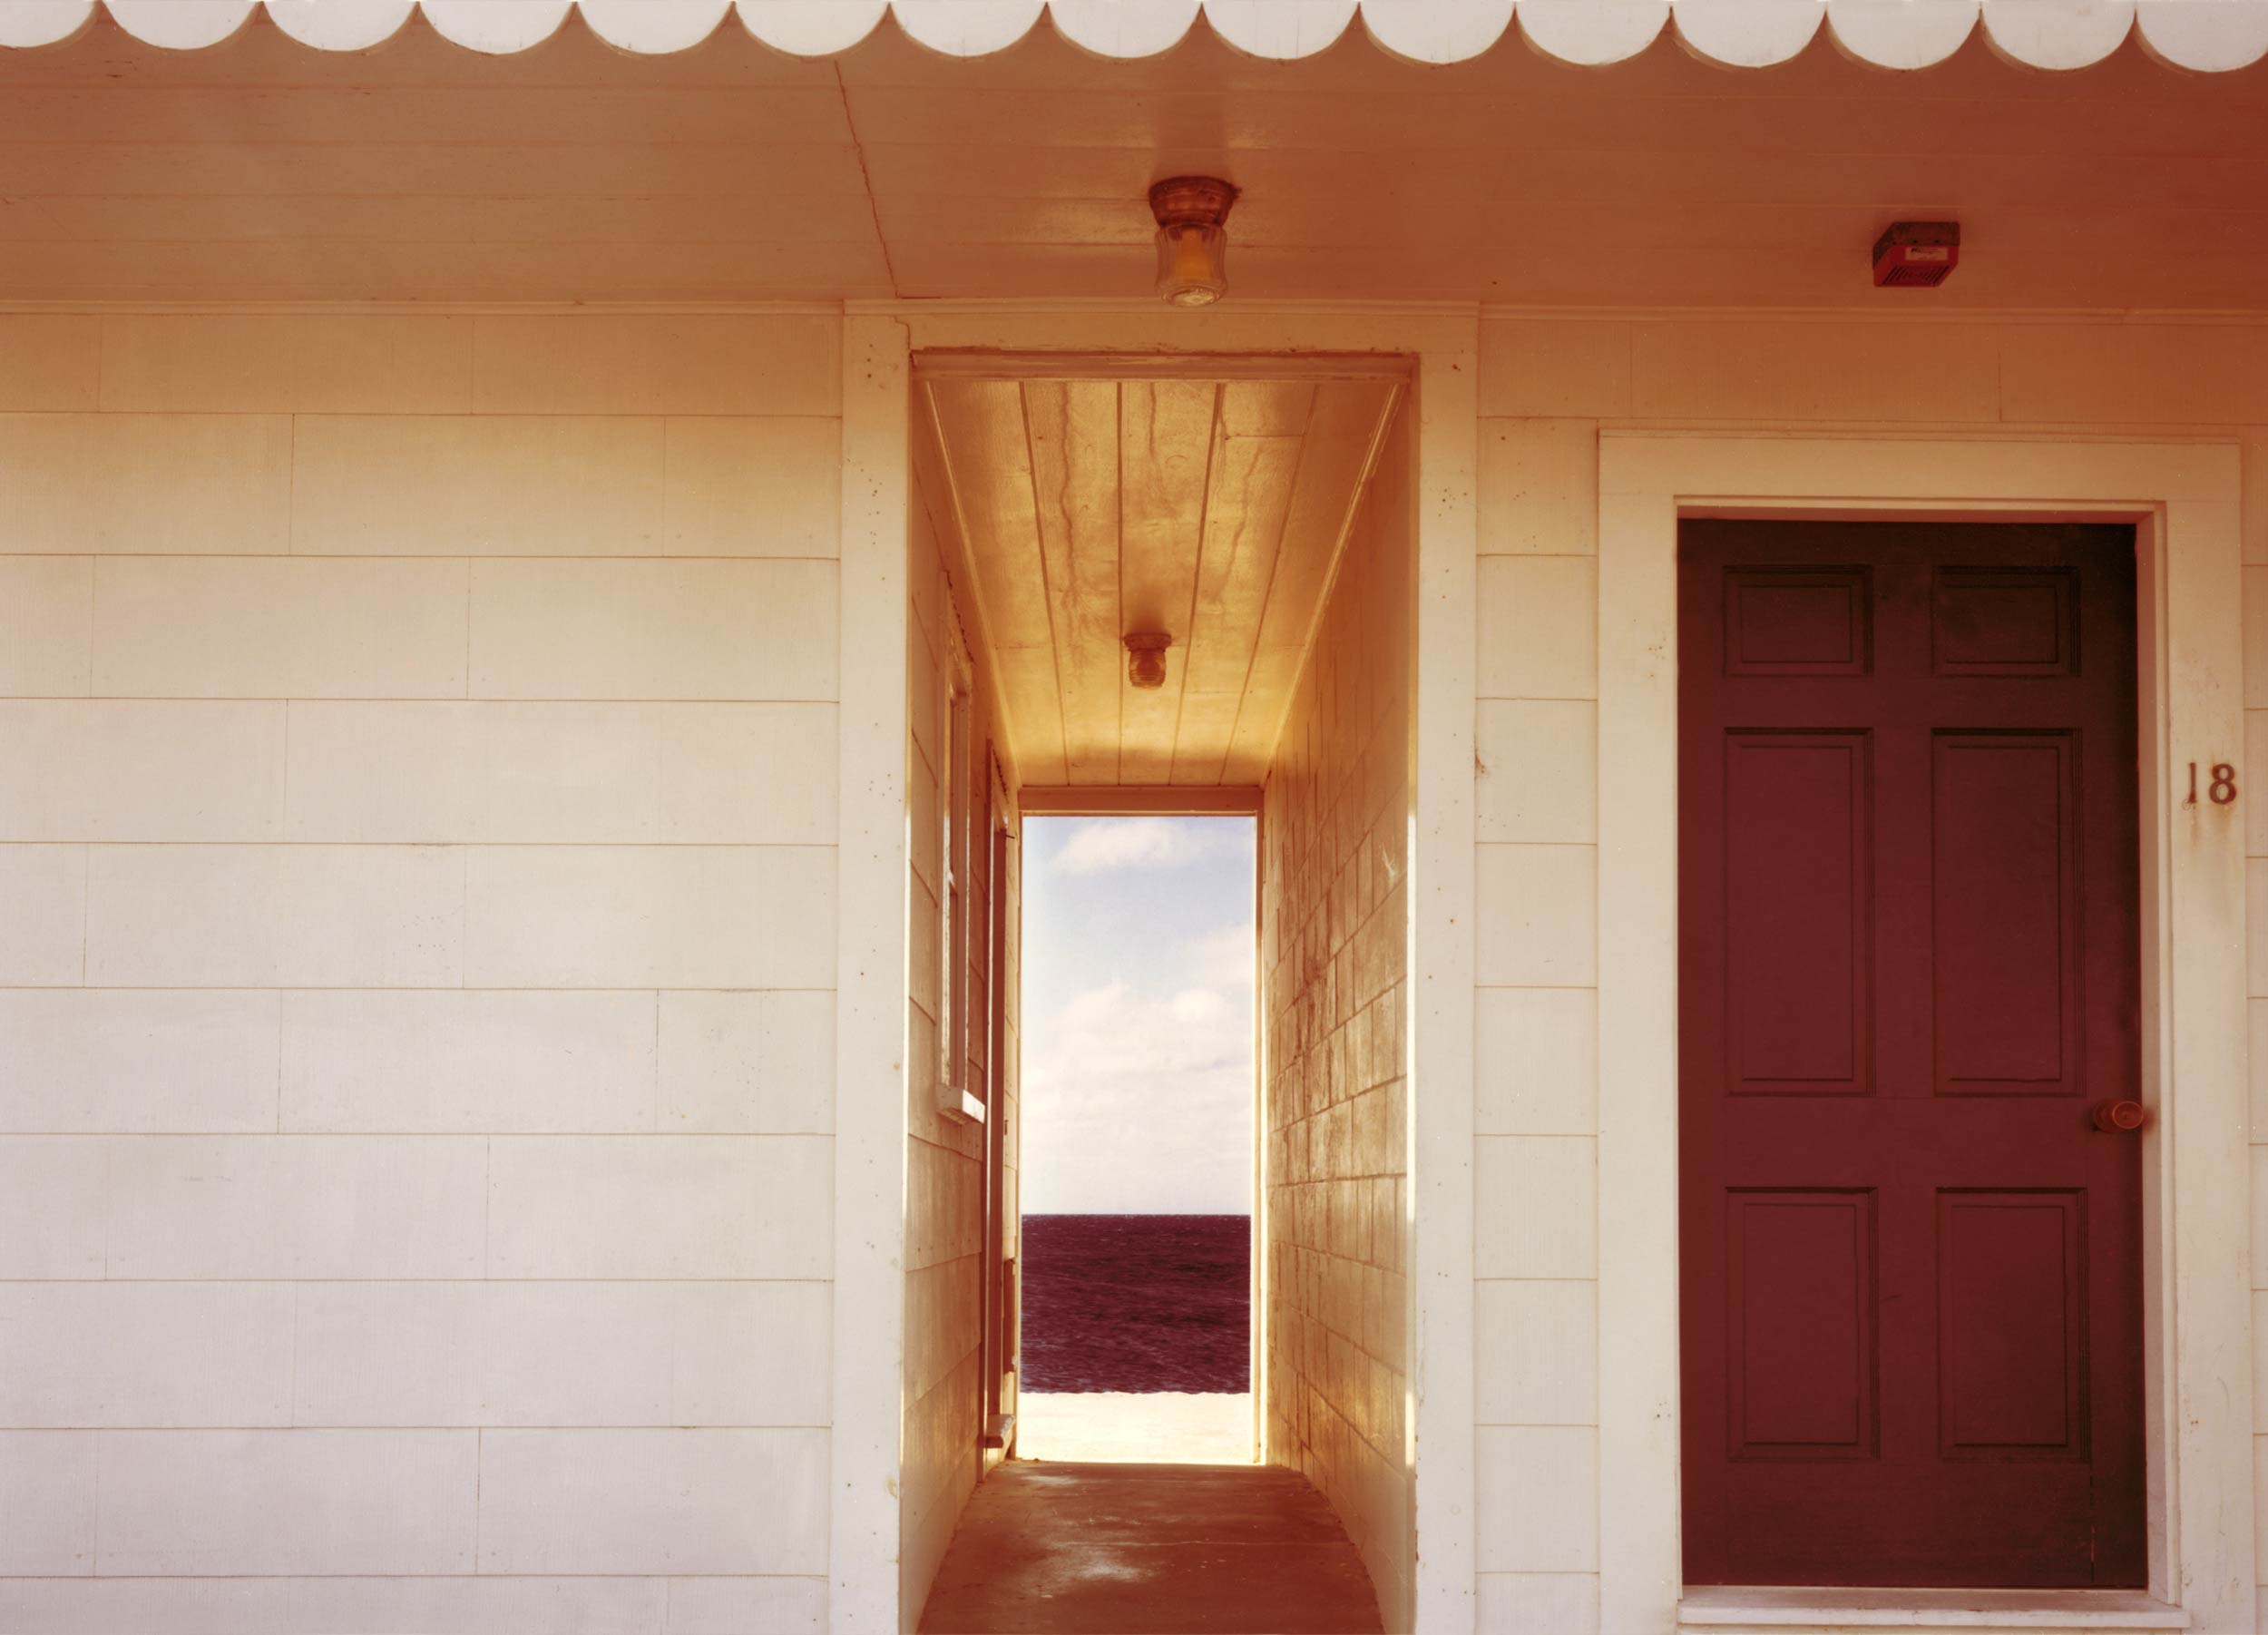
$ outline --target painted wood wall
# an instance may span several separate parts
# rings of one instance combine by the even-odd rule
[[[0,337],[0,1622],[103,1630],[540,1624],[569,1604],[630,1629],[814,1628],[825,1614],[832,1013],[838,325],[822,314],[758,316],[6,316]],[[1595,1201],[1596,437],[1601,425],[2047,428],[2237,436],[2246,442],[2248,765],[2268,767],[2268,326],[2204,322],[1915,322],[1493,314],[1481,323],[1478,1127],[1479,1620],[1486,1630],[1593,1629],[1598,1548]],[[2268,802],[2249,814],[2256,1134],[2268,1121]]]
[[[1411,502],[1408,415],[1390,433],[1379,470],[1361,503],[1268,772],[1261,827],[1261,998],[1265,1032],[1266,1460],[1300,1469],[1328,1496],[1368,1567],[1390,1630],[1408,1628],[1413,1595],[1413,1478],[1406,1362],[1410,1281],[1407,1028],[1414,512]]]
[[[0,329],[0,1628],[236,1631],[382,1628],[815,1629],[826,1611],[834,1032],[838,322],[827,315],[750,317],[6,317]]]
[[[1597,1329],[1596,790],[1601,746],[1597,732],[1598,431],[1612,426],[2009,430],[2019,427],[2243,438],[2245,447],[2247,761],[2268,767],[2268,326],[2205,322],[1861,322],[1811,318],[1537,317],[1486,314],[1481,328],[1480,515],[1476,1232],[1479,1626],[1485,1631],[1596,1631],[1599,1548],[1598,1408],[1601,1336]],[[2268,995],[2268,802],[2251,811],[2251,993]],[[2253,1003],[2253,1140],[2268,1136],[2268,996]],[[2254,1145],[2254,1212],[2268,1192],[2268,1145]],[[2253,1286],[2268,1291],[2259,1224],[2253,1227]],[[2268,1341],[2268,1292],[2255,1295],[2254,1331]],[[2268,1376],[2250,1386],[2268,1409]]]

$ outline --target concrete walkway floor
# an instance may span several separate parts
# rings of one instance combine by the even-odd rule
[[[1040,1393],[1023,1389],[1016,1398],[1016,1441],[1019,1456],[1049,1463],[1122,1462],[1181,1464],[1243,1464],[1251,1462],[1255,1438],[1253,1399],[1248,1394],[1119,1393]]]
[[[1382,1629],[1376,1600],[1359,1557],[1324,1497],[1296,1472],[1268,1466],[1048,1463],[1019,1460],[1002,1465],[975,1491],[946,1553],[919,1627],[924,1635],[1375,1635]]]

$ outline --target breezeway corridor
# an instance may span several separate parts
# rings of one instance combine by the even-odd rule
[[[1358,1553],[1325,1498],[1299,1473],[1277,1467],[1015,1463],[1004,1464],[976,1490],[939,1571],[919,1628],[924,1635],[1370,1635],[1382,1630],[1377,1602]]]
[[[908,1109],[900,1604],[946,1630],[1331,1631],[1411,1627],[1406,985],[1415,515],[1407,359],[1396,357],[1078,357],[945,349],[913,355],[906,719],[914,832],[908,1033],[924,1073]],[[1187,1220],[1229,1221],[1247,1194],[1250,1330],[1241,1434],[1197,1450],[1099,1395],[1222,1392],[1173,1371],[1118,1379],[1065,1358],[1064,1313],[1100,1313],[1139,1327],[1137,1306],[1201,1284],[1210,1303],[1230,1296],[1217,1238],[1143,1236],[1144,1211],[1178,1202]],[[1045,937],[1048,882],[1097,868],[1150,870],[1139,894],[1079,899],[1078,935],[1099,963],[1075,995],[1078,1048],[1090,1062],[1121,1059],[1168,1035],[1190,1046],[1199,1015],[1253,1007],[1210,1044],[1128,1079],[1106,1169],[1071,1185],[1048,1108],[1064,1080],[1053,1023],[1076,960]],[[1208,885],[1199,947],[1139,951],[1180,922],[1156,869],[1203,824],[1242,826],[1244,865]],[[1120,1183],[1150,1142],[1178,1166],[1183,1190],[1146,1202]],[[1204,1074],[1251,1051],[1264,1065],[1225,1118]],[[1068,863],[1050,823],[1122,824],[1112,845]],[[1073,1446],[1050,1443],[1055,1415],[1069,1412],[1106,1432]],[[1227,1169],[1199,1209],[1188,1185],[1215,1158]],[[1142,1343],[1187,1351],[1196,1331],[1164,1323]],[[1138,1348],[1129,1328],[1099,1342],[1122,1363]],[[1079,1104],[1091,1117],[1119,1090],[1088,1089]]]

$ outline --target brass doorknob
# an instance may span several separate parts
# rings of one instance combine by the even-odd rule
[[[2119,1099],[2098,1101],[2091,1111],[2091,1120],[2097,1129],[2108,1133],[2129,1133],[2140,1130],[2146,1122],[2147,1111],[2141,1102],[2132,1100]]]

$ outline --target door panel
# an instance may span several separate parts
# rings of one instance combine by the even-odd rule
[[[1869,1191],[1811,1192],[1758,1190],[1727,1193],[1727,1333],[1734,1458],[1871,1458],[1876,1451],[1874,1194]]]
[[[1944,1190],[1938,1196],[1941,1451],[1948,1457],[2033,1457],[2084,1459],[2087,1452],[2086,1287],[2084,1278],[2086,1194],[2077,1190],[2013,1192]]]
[[[1695,1583],[2131,1586],[2143,1581],[2138,1142],[2092,1129],[2090,1103],[2135,1092],[2139,1070],[2134,548],[2126,528],[1690,522],[1680,531],[1681,1208],[1686,1577]]]
[[[1727,1071],[1731,1093],[1870,1093],[1869,1039],[1872,955],[1867,883],[1871,873],[1871,747],[1864,734],[1731,733],[1725,733],[1726,1019],[1730,1045]]]
[[[1938,1094],[2077,1094],[2079,955],[2083,922],[2077,852],[2075,733],[1967,733],[1941,731],[1932,741],[1932,948]]]

